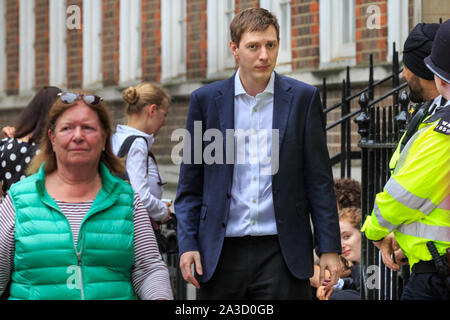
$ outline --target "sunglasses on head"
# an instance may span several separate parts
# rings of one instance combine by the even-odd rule
[[[100,102],[104,100],[100,97],[92,94],[88,94],[84,95],[85,94],[79,94],[71,92],[63,92],[58,94],[58,95],[62,102],[66,104],[70,104],[76,101],[77,99],[82,98],[82,99],[86,104],[91,105],[96,105],[100,103]]]

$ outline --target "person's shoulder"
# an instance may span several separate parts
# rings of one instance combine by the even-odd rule
[[[232,79],[235,77],[233,77],[222,80],[220,80],[209,83],[193,91],[191,95],[194,96],[200,97],[213,95],[225,88],[229,86],[233,83]]]
[[[445,136],[450,137],[450,106],[448,106],[443,109],[440,120],[436,126],[434,130],[435,131],[442,134],[447,135]]]
[[[302,90],[311,93],[311,94],[319,90],[314,86],[301,81],[290,77],[278,74],[277,75],[279,81],[288,85],[295,90]]]
[[[436,112],[433,116],[423,122],[426,123],[433,123],[432,127],[434,131],[429,134],[433,133],[433,134],[437,133],[441,135],[443,135],[447,137],[450,137],[450,106],[448,106]],[[436,125],[433,124],[436,123]]]
[[[9,190],[9,192],[13,193],[17,193],[18,195],[22,195],[25,193],[30,192],[34,192],[37,190],[36,187],[36,181],[37,181],[39,177],[38,173],[34,173],[12,184]]]
[[[134,198],[134,192],[130,183],[126,181],[122,178],[114,174],[110,174],[112,175],[108,178],[117,186],[114,188],[118,188],[114,191],[120,190],[120,194],[126,194],[130,195],[132,194]]]
[[[5,138],[1,140],[1,146],[2,151],[5,151],[13,149],[20,145],[27,145],[29,144],[21,140],[14,138]]]

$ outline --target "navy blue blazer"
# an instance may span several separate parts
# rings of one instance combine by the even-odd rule
[[[289,269],[295,277],[302,279],[310,278],[313,274],[313,250],[315,246],[319,254],[326,252],[340,253],[341,249],[337,208],[333,185],[333,177],[325,137],[325,126],[320,98],[317,88],[298,81],[275,73],[273,119],[273,129],[279,129],[279,170],[272,177],[273,202],[278,233],[282,254]],[[224,154],[226,149],[226,129],[234,129],[234,78],[236,74],[231,78],[209,84],[193,92],[191,96],[186,128],[191,136],[190,164],[182,161],[176,199],[174,205],[178,221],[179,254],[189,251],[199,251],[201,256],[203,275],[197,279],[202,282],[208,281],[213,274],[219,259],[224,239],[230,205],[230,195],[233,173],[233,164],[227,164],[209,164],[194,162],[194,140],[203,152],[209,142],[202,141],[201,146],[198,145],[201,138],[194,136],[194,121],[201,121],[203,134],[206,130],[214,128],[222,131]],[[314,241],[310,223],[310,216],[314,227]]]

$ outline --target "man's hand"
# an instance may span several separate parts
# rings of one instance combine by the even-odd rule
[[[334,292],[334,288],[333,286],[329,287],[323,286],[321,286],[317,289],[316,296],[319,300],[329,300],[330,295]]]
[[[325,289],[327,292],[329,288],[334,286],[338,282],[340,269],[340,261],[339,257],[337,253],[322,253],[320,259],[320,272],[319,281],[322,285],[326,287]],[[325,281],[325,270],[328,270],[330,273],[330,281]]]
[[[379,249],[381,253],[383,262],[390,270],[396,271],[400,268],[398,264],[394,263],[393,259],[391,257],[394,252],[396,261],[401,261],[404,265],[407,259],[401,250],[397,242],[393,233],[388,234],[382,241],[379,241],[375,244]]]
[[[202,275],[202,268],[200,254],[198,251],[189,251],[182,254],[180,258],[180,269],[182,273],[184,280],[194,285],[197,289],[201,288],[198,282],[192,274],[191,269],[192,264],[195,264],[195,269],[198,275]]]

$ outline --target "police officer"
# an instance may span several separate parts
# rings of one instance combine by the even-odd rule
[[[377,194],[372,214],[366,219],[362,229],[367,238],[380,243],[392,230],[400,247],[407,257],[411,268],[411,275],[403,291],[402,299],[407,300],[419,299],[424,300],[450,300],[448,259],[450,244],[450,105],[450,60],[448,56],[450,49],[450,19],[440,26],[433,43],[431,55],[425,59],[426,66],[434,73],[436,86],[441,95],[436,102],[436,107],[432,115],[428,115],[418,126],[417,130],[408,141],[401,152],[392,174],[381,193]]]
[[[431,52],[433,41],[436,33],[439,28],[439,24],[435,23],[418,23],[413,29],[408,36],[404,44],[403,51],[403,61],[404,67],[402,73],[402,77],[407,81],[409,89],[409,97],[412,102],[417,103],[422,103],[432,100],[437,97],[439,93],[434,82],[434,75],[426,66],[423,59],[428,56]]]
[[[435,84],[433,72],[428,69],[424,62],[424,58],[430,55],[434,39],[437,31],[440,25],[435,23],[418,23],[410,33],[404,44],[403,53],[403,59],[404,67],[402,72],[402,76],[407,82],[409,89],[409,97],[412,102],[418,103],[411,112],[415,116],[409,121],[407,131],[402,138],[390,161],[390,170],[394,168],[400,152],[409,139],[417,130],[418,126],[426,117],[434,112],[437,105],[440,101],[439,94]]]
[[[437,104],[441,102],[440,94],[436,87],[433,73],[425,64],[424,59],[431,54],[433,42],[437,31],[440,25],[436,23],[419,23],[413,29],[408,36],[404,44],[403,51],[403,66],[402,76],[408,84],[410,101],[417,104],[410,110],[412,117],[408,123],[408,127],[391,158],[389,165],[391,171],[393,171],[398,160],[401,151],[412,136],[417,130],[419,125],[424,119],[435,111]],[[386,239],[383,246],[379,246],[382,256],[384,264],[396,272],[399,268],[399,264],[407,264],[407,259],[403,253],[399,248],[394,236],[391,233]],[[395,264],[391,258],[391,253],[395,253],[395,257],[397,264]],[[392,247],[395,252],[390,252]]]

